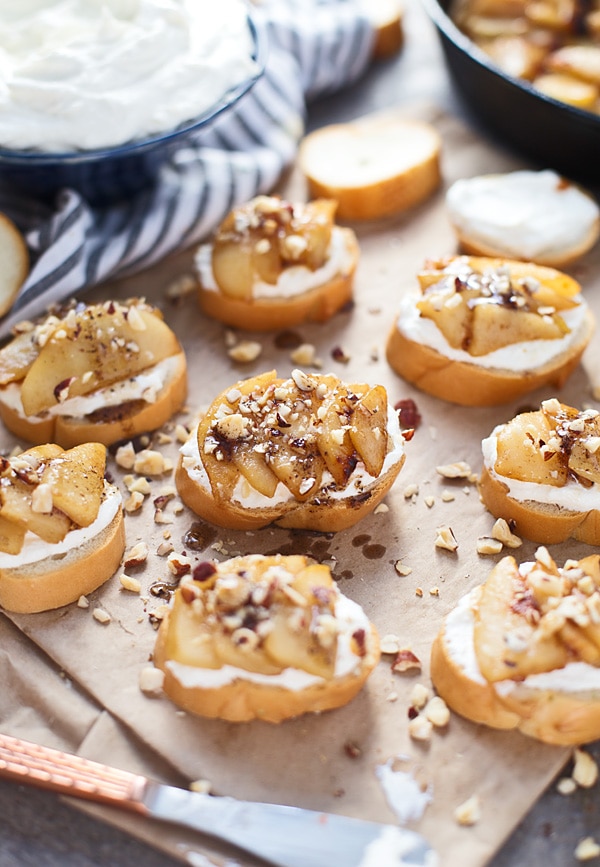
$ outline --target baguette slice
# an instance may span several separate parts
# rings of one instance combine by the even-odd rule
[[[375,34],[372,56],[377,60],[384,60],[396,54],[400,49],[403,43],[403,26],[404,8],[400,0],[368,0],[366,8],[367,13],[374,26]]]
[[[403,299],[400,313],[388,336],[385,353],[389,364],[399,375],[422,390],[446,401],[466,406],[494,406],[516,399],[544,385],[560,388],[578,365],[594,331],[595,322],[576,281],[557,270],[515,260],[492,259],[463,256],[444,259],[419,274],[422,290],[421,297]],[[507,369],[484,359],[497,349],[514,351],[514,358],[523,357],[522,369]],[[531,344],[537,343],[542,351],[546,345],[555,347],[545,360],[536,364],[531,358]],[[569,316],[573,310],[580,313],[580,319],[571,331],[562,316]],[[485,280],[483,290],[468,287],[464,280],[481,279]],[[485,285],[486,274],[491,274],[501,288],[488,290]],[[517,325],[519,330],[512,342],[506,338]],[[529,317],[527,328],[518,324],[524,320],[519,310]],[[421,325],[430,329],[429,336],[418,339],[423,332]],[[426,301],[431,311],[427,316],[421,307]],[[462,265],[467,269],[458,279]],[[440,298],[439,304],[426,299]],[[530,337],[530,326],[536,327]]]
[[[273,371],[234,384],[217,397],[182,449],[174,477],[182,500],[199,516],[219,526],[234,529],[254,529],[274,523],[281,527],[334,532],[353,526],[377,506],[393,484],[405,461],[404,436],[400,431],[397,413],[388,404],[383,386],[347,385],[332,375],[309,375],[295,370],[289,380],[279,379]]]
[[[200,563],[196,570],[197,579],[185,580],[175,592],[172,607],[161,623],[153,656],[154,664],[165,673],[163,690],[177,706],[201,716],[237,722],[258,719],[275,724],[308,712],[317,713],[343,706],[358,694],[380,657],[378,633],[360,608],[340,593],[326,566],[316,564],[303,556],[251,555],[217,563]],[[208,619],[204,614],[208,607],[216,613]]]
[[[436,129],[428,123],[406,119],[398,115],[386,113],[368,116],[353,122],[326,126],[305,136],[299,148],[299,165],[307,180],[311,197],[330,197],[338,202],[338,218],[350,221],[371,220],[389,217],[410,209],[430,197],[441,183],[440,155],[441,151],[441,139]]]
[[[19,290],[29,272],[29,253],[23,236],[11,220],[5,214],[0,214],[0,251],[2,262],[2,270],[0,280],[0,316],[5,316],[15,300]]]
[[[431,675],[434,686],[451,709],[468,720],[500,729],[517,729],[529,736],[550,744],[576,745],[593,741],[600,737],[600,668],[598,664],[598,645],[588,644],[590,627],[569,621],[556,635],[545,627],[538,628],[518,601],[523,585],[523,574],[543,575],[533,591],[542,594],[545,582],[576,585],[584,573],[598,595],[598,556],[590,557],[559,570],[543,547],[536,553],[536,563],[518,566],[512,557],[503,558],[492,571],[485,585],[476,588],[463,598],[447,617],[432,646],[431,659]],[[512,677],[494,675],[494,669],[503,664],[505,654],[511,655]],[[549,607],[540,594],[537,619],[543,624]],[[513,644],[508,641],[507,635],[513,631],[521,640]],[[581,605],[581,624],[585,621],[585,601]],[[487,672],[492,653],[492,673]],[[574,649],[574,641],[578,643],[581,650]],[[564,598],[571,600],[572,596],[567,592]]]
[[[541,544],[556,544],[571,538],[590,545],[600,545],[600,469],[593,449],[600,431],[598,417],[593,410],[579,412],[552,399],[543,402],[540,411],[520,414],[506,424],[497,426],[483,442],[484,463],[479,482],[479,491],[482,502],[494,517],[508,520],[519,535]],[[552,435],[558,429],[559,435]]]

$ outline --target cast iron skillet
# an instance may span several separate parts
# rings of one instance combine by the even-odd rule
[[[538,168],[553,168],[560,173],[590,187],[600,187],[600,116],[574,108],[536,92],[529,84],[506,75],[470,40],[455,26],[446,13],[450,0],[424,0],[425,8],[437,28],[446,63],[457,90],[468,108],[493,135],[536,163]]]

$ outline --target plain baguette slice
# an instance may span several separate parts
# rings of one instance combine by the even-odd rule
[[[0,279],[0,316],[6,314],[12,305],[29,271],[29,254],[24,238],[13,222],[5,214],[0,214],[0,256],[2,263],[2,269]]]
[[[424,201],[438,188],[441,182],[440,156],[441,139],[436,129],[428,123],[404,118],[395,114],[386,113],[369,116],[354,122],[326,126],[309,134],[303,139],[299,151],[299,165],[307,180],[311,197],[333,198],[338,201],[337,217],[344,220],[369,220],[388,217],[406,210]]]
[[[372,53],[374,59],[381,60],[394,55],[400,50],[403,42],[403,16],[404,12],[403,5],[399,0],[368,0],[366,7],[367,14],[375,28],[375,38]]]

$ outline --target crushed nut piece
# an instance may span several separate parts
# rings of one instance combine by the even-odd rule
[[[128,443],[118,448],[115,455],[115,460],[118,466],[122,467],[124,469],[132,469],[134,465],[136,455],[132,442],[128,442]]]
[[[395,570],[399,575],[404,576],[411,574],[412,568],[403,564],[401,560],[397,560],[394,565]]]
[[[432,733],[432,723],[425,717],[421,715],[417,715],[417,716],[409,720],[408,727],[409,736],[415,740],[420,741],[429,741]]]
[[[562,777],[558,782],[556,786],[556,790],[563,795],[570,795],[574,793],[577,789],[577,785],[575,781],[570,777]]]
[[[477,823],[481,817],[481,809],[480,800],[477,795],[473,795],[455,809],[454,813],[454,817],[457,823],[462,826],[471,826]]]
[[[95,608],[92,613],[95,620],[103,625],[111,622],[111,617],[109,613],[104,610],[100,608]]]
[[[450,718],[450,711],[444,700],[439,696],[433,696],[424,708],[424,713],[427,719],[437,728],[442,728],[448,725]]]
[[[162,692],[164,680],[164,673],[159,669],[152,666],[146,666],[140,673],[138,683],[141,692],[149,696],[159,696]]]
[[[500,542],[508,548],[519,548],[522,544],[522,539],[516,535],[513,534],[507,521],[502,518],[498,518],[494,524],[492,530],[492,537]]]
[[[263,347],[259,342],[246,340],[236,344],[228,349],[228,354],[231,359],[240,363],[250,363],[256,360],[262,352]]]
[[[413,687],[410,696],[410,701],[412,706],[418,709],[421,709],[426,706],[430,696],[429,689],[424,684],[416,683]]]
[[[597,858],[600,854],[600,847],[593,837],[586,837],[579,842],[574,852],[575,858],[579,861],[585,861]]]
[[[429,589],[429,593],[430,595],[435,597],[439,597],[440,593],[439,587],[435,586]]]
[[[428,508],[432,508],[434,506],[435,502],[435,497],[431,495],[430,495],[426,497],[425,498],[425,503]]]
[[[158,556],[165,556],[173,552],[174,548],[173,544],[169,541],[164,541],[159,544],[156,552]]]
[[[398,636],[394,634],[385,634],[381,640],[380,645],[381,652],[384,654],[397,654],[400,648],[400,640]]]
[[[141,584],[139,580],[133,577],[126,574],[127,573],[122,573],[119,578],[121,586],[123,589],[133,593],[141,593]]]
[[[84,609],[90,608],[89,607],[90,603],[86,596],[82,595],[78,599],[77,603],[77,607]]]
[[[451,491],[445,490],[442,493],[441,498],[443,502],[451,502],[455,500],[455,496]]]
[[[144,500],[144,495],[139,492],[133,492],[123,505],[125,512],[130,513],[137,511],[142,507]]]
[[[436,533],[435,546],[453,552],[457,551],[458,543],[451,528],[446,525],[436,528]]]
[[[159,452],[151,449],[142,449],[135,457],[133,468],[136,473],[146,476],[160,475],[171,470],[173,465]]]
[[[148,555],[148,548],[145,542],[142,541],[133,546],[125,556],[123,563],[125,568],[131,568],[139,566],[146,562]]]
[[[481,555],[495,555],[501,552],[503,547],[503,544],[500,540],[484,536],[477,539],[477,553]]]
[[[572,775],[573,780],[581,787],[586,788],[591,788],[596,782],[598,778],[598,767],[594,759],[589,753],[577,747],[574,751],[574,765]]]
[[[168,556],[167,565],[172,574],[179,577],[188,573],[191,571],[191,559],[186,555],[173,552]]]
[[[418,495],[419,489],[418,484],[412,483],[405,488],[403,494],[405,499],[409,499],[415,497]]]
[[[410,671],[421,671],[421,663],[419,659],[410,648],[400,648],[391,666],[392,671],[396,673],[404,673]]]
[[[358,758],[362,755],[362,751],[359,745],[355,742],[351,741],[347,741],[344,745],[344,751],[349,757],[354,759]]]
[[[322,367],[322,362],[316,355],[316,348],[313,344],[307,343],[302,343],[290,353],[290,358],[293,363],[303,366],[312,366],[318,368]]]
[[[472,474],[471,468],[467,462],[459,461],[450,464],[438,466],[436,467],[436,471],[445,478],[456,479],[471,478]]]
[[[212,785],[210,781],[206,779],[200,779],[191,782],[189,787],[191,791],[203,794],[210,794],[212,789]]]
[[[418,587],[415,590],[415,594],[417,597],[422,598],[423,596],[423,592],[422,588]]]

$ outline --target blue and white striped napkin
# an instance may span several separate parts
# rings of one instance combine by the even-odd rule
[[[233,205],[273,189],[285,168],[292,163],[303,132],[307,101],[355,82],[369,63],[374,38],[373,27],[366,16],[363,0],[264,0],[255,10],[256,27],[266,29],[268,49],[265,73],[237,105],[200,132],[164,166],[157,187],[126,202],[104,209],[92,209],[76,191],[66,189],[57,195],[54,207],[0,194],[0,209],[12,217],[25,233],[34,264],[11,311],[0,324],[0,338],[6,336],[15,322],[43,313],[47,307],[110,278],[126,276],[144,268],[175,251],[193,245],[211,233]]]

